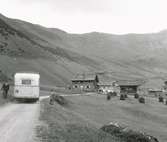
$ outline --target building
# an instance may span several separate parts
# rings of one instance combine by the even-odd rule
[[[81,91],[86,92],[92,92],[97,91],[98,87],[98,84],[97,86],[99,79],[98,81],[98,76],[94,74],[77,74],[71,81],[72,83],[71,88],[73,91],[77,91],[81,92],[79,91],[83,92]]]
[[[162,87],[164,87],[164,79],[156,77],[157,78],[151,78],[146,80],[148,81],[144,81],[146,82],[139,87],[141,94],[147,95],[153,97],[161,95],[163,91],[166,92],[162,89],[166,89]]]
[[[148,95],[153,97],[157,97],[162,95],[163,91],[162,93],[162,89],[148,89]]]
[[[167,92],[167,81],[164,81],[164,85],[163,83],[162,88],[163,92]]]
[[[111,82],[101,82],[99,83],[98,84],[98,92],[100,93],[104,93],[104,94],[108,92],[113,92],[114,90],[113,83]]]
[[[139,85],[140,87],[144,82],[140,80],[120,80],[118,81],[117,82],[117,83],[120,88],[120,93],[123,93],[134,94],[138,92]]]
[[[99,81],[97,85],[98,85],[98,92],[104,94],[108,93],[109,92],[118,92],[116,91],[116,87],[115,82],[117,82],[110,77],[105,74],[97,74],[98,76]]]

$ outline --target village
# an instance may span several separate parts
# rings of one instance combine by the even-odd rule
[[[51,91],[50,101],[50,105],[54,107],[58,104],[65,108],[66,108],[73,112],[75,109],[75,114],[87,121],[90,121],[99,127],[98,124],[99,123],[103,124],[100,129],[118,138],[124,139],[125,142],[160,142],[166,140],[165,131],[163,123],[166,119],[166,114],[165,114],[167,102],[167,90],[167,81],[162,78],[155,78],[148,80],[140,79],[118,80],[113,77],[110,73],[99,72],[97,73],[86,73],[76,74],[71,80],[71,84],[63,91],[57,90]],[[159,135],[158,129],[154,129],[155,126],[161,126],[161,138]],[[163,120],[162,124],[159,119]],[[74,105],[75,107],[69,108]],[[157,82],[153,81],[157,80]]]
[[[158,98],[160,102],[165,102],[163,103],[167,104],[167,81],[163,79],[158,79],[161,80],[157,83],[151,83],[154,81],[150,80],[139,79],[135,80],[115,80],[110,76],[108,76],[104,73],[97,73],[87,74],[84,73],[80,74],[76,74],[74,78],[72,79],[71,80],[71,85],[67,88],[70,90],[74,93],[82,93],[95,92],[99,94],[108,96],[108,97],[116,95],[120,96],[120,99],[123,100],[128,96],[133,96],[138,99],[146,97],[151,97]]]

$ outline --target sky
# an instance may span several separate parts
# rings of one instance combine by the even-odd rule
[[[167,29],[167,16],[166,18],[167,10],[167,0],[0,0],[0,13],[8,17],[13,18],[24,20],[35,24],[39,24],[43,26],[54,28],[58,28],[70,33],[82,33],[95,32],[93,31],[99,32],[116,34],[139,33],[150,33],[157,32],[162,30]]]

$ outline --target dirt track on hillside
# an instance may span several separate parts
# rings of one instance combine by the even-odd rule
[[[39,113],[39,103],[10,103],[12,104],[8,104],[0,108],[0,142],[34,142],[38,141],[35,139],[35,126],[37,125]]]

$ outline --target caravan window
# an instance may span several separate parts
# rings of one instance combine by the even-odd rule
[[[22,82],[23,85],[31,85],[31,80],[29,79],[23,79]]]

